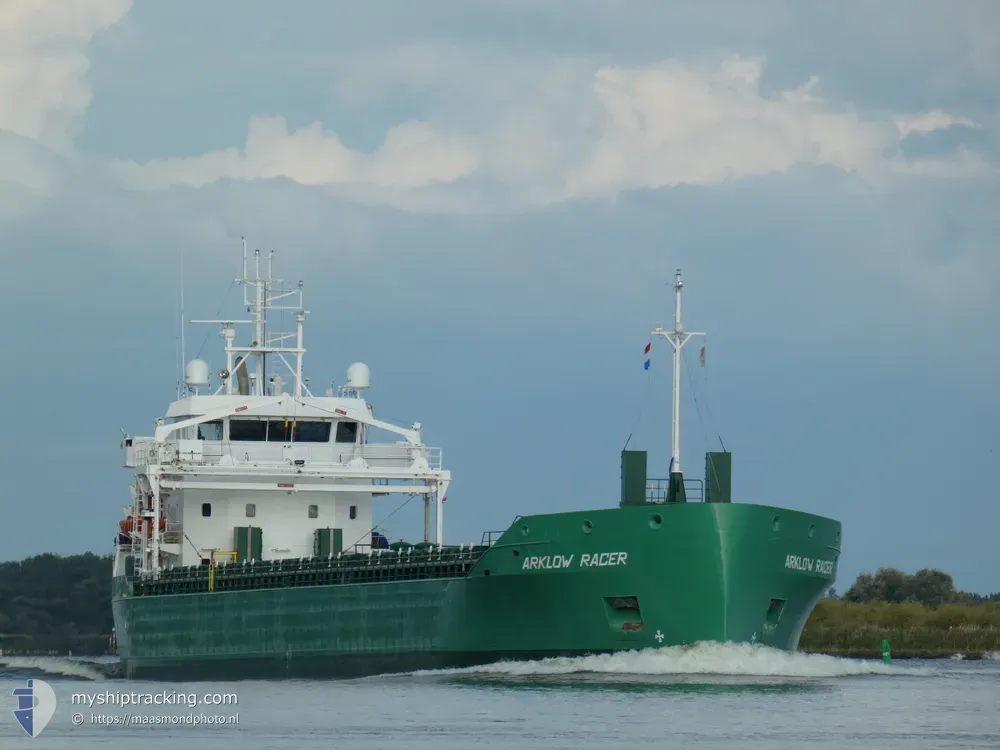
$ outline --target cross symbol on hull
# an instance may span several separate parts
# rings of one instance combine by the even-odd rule
[[[662,632],[658,629],[655,634],[654,637],[657,641],[657,642],[661,644],[664,638],[664,636]]]

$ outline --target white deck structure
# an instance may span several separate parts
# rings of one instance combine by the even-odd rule
[[[425,541],[430,541],[431,505],[435,508],[436,531],[433,542],[443,544],[442,503],[452,478],[442,467],[441,449],[422,445],[419,422],[407,428],[376,419],[362,394],[370,383],[368,366],[354,362],[336,396],[313,397],[303,376],[303,329],[307,311],[302,308],[302,284],[289,292],[272,276],[270,255],[266,277],[262,277],[260,253],[254,250],[255,277],[247,277],[247,248],[243,243],[243,285],[248,320],[190,321],[220,325],[228,365],[218,373],[214,391],[208,364],[196,358],[185,366],[185,385],[149,437],[124,436],[125,466],[136,470],[131,500],[118,530],[114,576],[133,568],[136,574],[155,574],[167,567],[247,560],[297,558],[371,547],[373,496],[395,493],[423,495],[425,504]],[[293,333],[271,333],[267,327],[268,310],[292,310],[297,330]],[[252,326],[249,344],[237,345],[235,325]],[[371,442],[371,433],[380,430],[400,438],[393,442]]]

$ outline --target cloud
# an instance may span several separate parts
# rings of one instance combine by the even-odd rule
[[[697,70],[674,62],[638,69],[604,68],[597,73],[593,88],[605,121],[600,136],[581,167],[568,177],[567,195],[604,193],[636,188],[653,188],[685,184],[706,186],[753,175],[785,172],[797,164],[828,165],[853,173],[871,166],[891,140],[883,123],[865,122],[853,113],[837,113],[814,95],[819,83],[813,78],[800,87],[766,98],[759,93],[763,62],[753,59],[729,58],[715,71]]]
[[[896,124],[902,138],[911,133],[927,134],[939,130],[959,126],[971,128],[978,128],[977,124],[968,118],[960,117],[955,117],[939,109],[935,109],[928,112],[916,115],[897,117]]]
[[[0,129],[36,140],[54,148],[66,148],[72,141],[75,129],[91,101],[92,93],[86,78],[89,62],[86,53],[89,42],[97,32],[119,22],[130,8],[131,0],[74,0],[70,3],[59,0],[15,0],[0,4]]]
[[[887,174],[973,176],[990,173],[989,166],[973,157],[924,163],[906,158],[898,148],[904,135],[972,122],[939,110],[900,117],[860,113],[843,104],[824,100],[816,77],[794,88],[765,95],[761,86],[764,63],[761,59],[732,56],[710,66],[670,61],[643,67],[599,67],[582,80],[568,81],[564,72],[502,107],[489,109],[485,123],[464,122],[462,132],[430,122],[409,121],[389,129],[379,149],[371,154],[350,148],[317,121],[291,133],[282,117],[251,117],[244,149],[229,148],[200,155],[147,162],[115,161],[112,168],[131,186],[151,190],[177,184],[198,187],[222,180],[263,180],[283,178],[305,185],[337,187],[339,193],[416,210],[461,210],[469,206],[468,190],[487,191],[500,204],[541,205],[582,196],[612,196],[626,190],[684,185],[710,186],[750,176],[784,173],[797,166],[821,166],[878,178]]]
[[[31,139],[0,131],[0,219],[0,223],[16,218],[28,216],[39,210],[58,193],[69,171],[69,166],[64,158],[59,157]]]
[[[472,173],[476,167],[475,150],[460,138],[442,135],[425,123],[409,122],[390,128],[378,152],[369,155],[346,147],[335,134],[323,130],[321,123],[316,122],[290,133],[283,116],[252,117],[243,151],[228,149],[189,159],[170,159],[139,165],[132,162],[119,162],[116,166],[122,176],[133,185],[149,189],[177,184],[197,187],[224,179],[256,180],[284,177],[304,185],[313,186],[342,183],[386,187],[420,188],[439,182],[451,182]]]

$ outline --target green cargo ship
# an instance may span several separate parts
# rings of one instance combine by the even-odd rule
[[[681,327],[681,277],[675,279],[675,328],[653,330],[673,347],[673,439],[670,477],[648,481],[644,451],[622,451],[622,496],[612,508],[517,517],[505,531],[484,534],[479,543],[452,545],[443,542],[443,503],[452,475],[441,466],[441,451],[421,443],[419,423],[406,428],[379,420],[363,396],[371,374],[362,362],[350,365],[345,386],[315,398],[302,374],[304,312],[300,284],[289,288],[262,269],[255,250],[256,275],[249,279],[245,243],[241,283],[251,320],[193,321],[221,324],[227,363],[214,390],[208,364],[196,359],[186,365],[184,386],[150,438],[125,436],[126,466],[136,470],[131,506],[118,528],[113,583],[114,642],[127,678],[186,680],[362,676],[380,673],[474,666],[501,660],[586,655],[714,641],[749,642],[794,651],[808,615],[835,577],[842,535],[839,521],[777,506],[731,503],[731,453],[706,453],[704,480],[685,479],[679,467],[679,375],[681,350],[694,335]],[[405,495],[424,498],[424,541],[414,544],[388,541],[372,524],[372,502]],[[273,334],[266,327],[267,310],[291,310],[298,330]],[[234,327],[241,322],[254,326],[250,344],[237,347]],[[403,441],[375,442],[376,429],[403,437]]]

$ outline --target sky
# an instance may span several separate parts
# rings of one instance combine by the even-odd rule
[[[732,450],[734,500],[794,508],[836,518],[845,525],[837,589],[879,566],[942,568],[966,591],[1000,591],[1000,501],[993,476],[1000,463],[1000,396],[997,391],[1000,260],[1000,5],[989,0],[848,2],[510,0],[497,6],[448,0],[365,3],[240,1],[40,0],[0,4],[0,307],[5,322],[7,397],[0,455],[0,559],[43,553],[110,552],[132,476],[122,467],[121,430],[146,435],[174,397],[179,371],[180,295],[189,319],[232,310],[241,239],[275,255],[279,276],[305,282],[307,373],[313,384],[343,383],[351,361],[370,365],[375,415],[422,424],[426,443],[440,447],[454,478],[445,511],[446,542],[479,541],[482,531],[505,529],[516,515],[617,505],[622,446],[650,450],[651,474],[666,474],[669,453],[671,371],[668,345],[655,341],[650,371],[641,365],[653,325],[672,321],[672,273],[684,270],[686,327],[707,332],[705,367],[692,348],[682,377],[682,467],[690,478],[703,475],[705,450]],[[184,354],[222,366],[222,343],[214,329],[188,325]],[[390,536],[418,535],[421,515],[414,502],[385,523]],[[382,519],[397,508],[391,498],[376,509]]]

